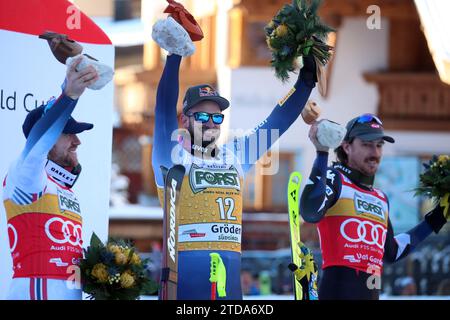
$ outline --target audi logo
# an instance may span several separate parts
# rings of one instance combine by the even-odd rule
[[[369,245],[375,245],[381,249],[383,249],[386,238],[387,233],[387,229],[383,226],[378,224],[374,224],[369,221],[365,220],[359,220],[354,218],[350,218],[345,221],[341,224],[340,231],[342,236],[347,240],[354,243],[358,242],[362,242]],[[354,231],[349,236],[349,230],[356,230],[356,235]]]
[[[8,232],[8,236],[9,234],[9,229],[11,229],[12,233],[12,240],[10,236],[10,252],[14,252],[16,248],[17,244],[18,238],[17,230],[15,228],[12,224],[8,224],[7,226]]]
[[[82,242],[82,232],[81,234],[82,229],[81,225],[77,224],[77,225],[72,222],[68,220],[66,221],[58,217],[55,217],[48,220],[45,225],[45,232],[49,239],[56,243],[60,244],[69,243],[74,246],[81,246]],[[56,237],[52,234],[52,230],[58,234]],[[53,223],[57,223],[56,227],[51,228]],[[60,232],[57,231],[59,228]]]

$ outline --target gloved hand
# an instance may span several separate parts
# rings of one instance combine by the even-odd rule
[[[317,274],[318,270],[317,266],[314,260],[313,255],[309,248],[307,248],[301,241],[299,244],[301,251],[300,255],[301,261],[301,265],[300,267],[293,263],[290,263],[288,267],[295,275],[296,281],[300,281],[306,276],[308,282],[309,282],[312,274]]]
[[[314,87],[316,82],[318,81],[317,76],[317,68],[315,60],[311,53],[310,55],[303,56],[303,67],[300,69],[299,80],[302,80],[306,85]]]
[[[449,193],[447,193],[442,199],[441,197],[440,203],[431,211],[425,215],[425,220],[430,226],[435,233],[438,233],[443,226],[447,223],[449,216],[450,212],[449,207],[450,207],[449,200]]]

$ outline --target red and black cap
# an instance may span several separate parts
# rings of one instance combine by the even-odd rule
[[[187,111],[194,106],[203,101],[213,101],[217,103],[222,111],[228,108],[230,104],[228,100],[221,96],[219,94],[212,86],[205,84],[196,86],[190,87],[186,92],[183,102],[183,112],[185,115]]]
[[[385,135],[381,120],[377,116],[370,114],[364,114],[360,116],[355,118],[354,118],[348,122],[346,126],[347,132],[344,138],[344,141],[348,141],[356,137],[362,140],[367,141],[371,141],[379,139],[382,139],[388,142],[393,143],[396,141],[390,136]]]

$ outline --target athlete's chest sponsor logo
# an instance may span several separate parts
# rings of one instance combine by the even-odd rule
[[[361,263],[361,262],[365,263],[369,263],[381,266],[383,265],[383,261],[379,258],[372,255],[359,253],[355,253],[357,254],[353,254],[345,255],[343,256],[343,260],[347,260],[351,263]]]
[[[17,245],[18,238],[18,234],[16,229],[12,224],[8,224],[7,227],[9,239],[10,247],[10,251],[12,254],[15,250]]]
[[[179,225],[179,243],[188,242],[230,242],[241,243],[242,226],[238,224],[220,223],[198,223],[200,224],[195,224]]]
[[[239,174],[235,167],[231,166],[227,169],[220,169],[208,168],[208,169],[192,165],[189,175],[190,183],[193,193],[197,193],[204,190],[208,188],[226,188],[240,190],[240,185]]]
[[[70,220],[65,220],[59,217],[53,217],[46,221],[44,228],[45,233],[50,240],[54,243],[62,245],[69,244],[73,246],[82,247],[82,228],[81,224],[75,223]],[[58,250],[58,248],[52,246],[51,250]],[[68,247],[63,247],[62,249],[66,250]]]
[[[385,220],[384,208],[383,203],[380,199],[370,195],[358,192],[354,192],[354,203],[356,212],[361,214],[366,213],[377,217]]]
[[[354,218],[350,218],[343,221],[340,227],[340,233],[343,238],[351,243],[356,244],[363,244],[371,246],[376,245],[379,249],[384,250],[384,246],[386,239],[387,232],[387,228],[382,225],[378,223],[374,223],[368,220],[363,220]],[[360,249],[360,246],[355,245],[354,249]],[[351,248],[351,246],[344,245],[347,247]],[[371,247],[367,247],[367,249]]]
[[[77,213],[81,216],[81,211],[79,203],[77,199],[73,193],[62,189],[58,189],[57,194],[58,192],[58,201],[61,212],[65,211],[69,211]]]

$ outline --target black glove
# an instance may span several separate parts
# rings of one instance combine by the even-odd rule
[[[432,211],[428,212],[425,216],[425,221],[429,224],[433,231],[437,234],[444,225],[446,224],[447,220],[444,215],[444,209],[439,203]]]
[[[306,56],[303,56],[303,66],[300,71],[299,80],[301,80],[306,84],[309,86],[314,87],[316,82],[318,81],[317,76],[316,63],[314,57],[310,54]]]

